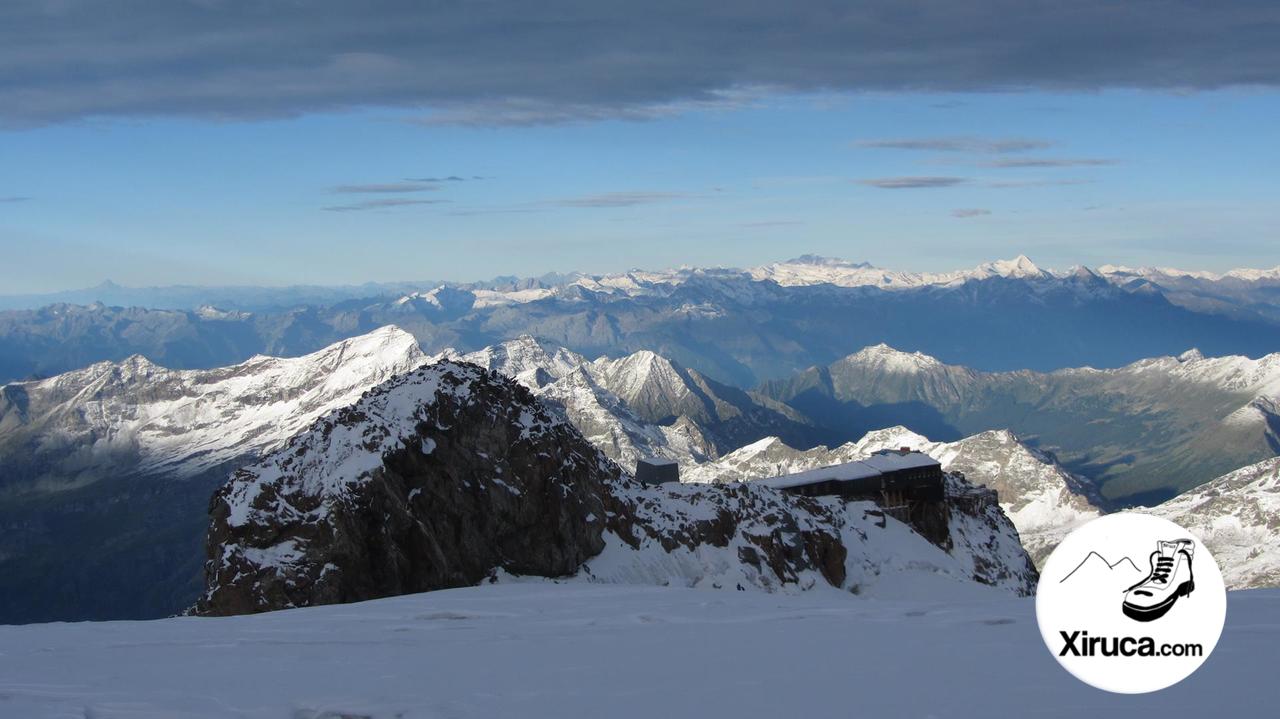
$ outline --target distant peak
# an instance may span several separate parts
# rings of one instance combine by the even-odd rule
[[[354,336],[324,348],[308,356],[318,356],[336,350],[348,351],[360,355],[368,355],[381,354],[389,349],[394,353],[404,353],[417,356],[421,353],[416,337],[405,330],[393,324],[387,324],[363,335]]]
[[[1192,348],[1177,356],[1178,361],[1183,363],[1187,362],[1196,361],[1204,359],[1204,355],[1196,348]]]
[[[1040,277],[1046,273],[1024,254],[1020,254],[1016,257],[1008,260],[999,260],[981,265],[979,270],[1006,277],[1024,278],[1029,277]]]
[[[935,358],[918,351],[914,352],[901,351],[883,342],[865,348],[850,356],[853,361],[865,363],[874,363],[886,366],[891,369],[910,370],[916,370],[931,367],[941,366],[941,362]]]

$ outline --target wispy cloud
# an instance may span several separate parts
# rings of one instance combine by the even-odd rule
[[[652,192],[636,191],[634,192],[613,192],[549,201],[549,203],[560,207],[581,208],[616,208],[659,203],[688,198],[694,196],[688,193],[672,192]]]
[[[345,212],[384,209],[407,206],[420,205],[429,205],[449,203],[449,200],[431,200],[400,198],[386,198],[350,204],[329,206],[321,208],[326,211],[337,212]]]
[[[768,221],[763,221],[740,223],[738,227],[749,229],[761,229],[781,227],[798,226],[805,225],[805,222],[796,220],[770,220]]]
[[[559,98],[543,99],[521,97],[481,100],[443,106],[423,117],[415,118],[412,122],[427,126],[456,126],[486,128],[540,126],[613,120],[636,121],[651,121],[695,111],[726,111],[755,106],[766,90],[744,86],[700,92],[699,97],[639,103],[627,102],[566,102]]]
[[[33,198],[25,196],[0,196],[0,204],[6,204],[19,203],[29,201]]]
[[[910,189],[941,188],[954,186],[967,182],[966,178],[943,176],[901,176],[895,177],[873,178],[858,180],[859,184],[885,189]]]
[[[515,214],[526,214],[547,211],[543,208],[481,208],[477,209],[463,209],[450,211],[446,214],[453,216],[466,217],[473,216],[498,215]]]
[[[993,211],[983,208],[958,208],[951,211],[951,216],[958,218],[970,218],[991,215]]]
[[[412,180],[403,182],[362,184],[348,184],[335,186],[330,190],[335,193],[346,194],[391,194],[435,191],[440,189],[437,185],[431,184],[424,180]]]
[[[863,148],[918,151],[976,153],[987,154],[1001,154],[1022,152],[1048,148],[1053,144],[1048,141],[1037,139],[1015,138],[943,137],[928,137],[926,138],[900,138],[864,140],[856,142],[855,146]]]
[[[999,160],[983,164],[987,167],[1000,168],[1059,168],[1105,166],[1117,164],[1117,160],[1098,158],[1016,158]]]
[[[450,182],[462,182],[487,179],[480,176],[465,177],[454,175],[443,177],[406,178],[404,182],[435,184]]]
[[[1038,187],[1069,186],[1078,185],[1092,184],[1094,180],[1081,178],[1070,178],[1066,179],[1039,179],[1004,181],[994,181],[986,183],[985,187],[1000,189],[1033,188]]]

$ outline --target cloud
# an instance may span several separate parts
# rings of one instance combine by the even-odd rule
[[[23,196],[0,196],[0,204],[6,204],[26,202],[31,200],[31,197]]]
[[[859,184],[885,189],[913,189],[950,187],[967,182],[966,178],[938,176],[904,176],[898,177],[875,178],[858,180]]]
[[[1000,160],[984,164],[985,167],[1002,168],[1056,168],[1075,167],[1104,166],[1117,164],[1117,160],[1109,159],[1077,158],[1018,158]]]
[[[958,208],[951,211],[951,216],[958,218],[970,218],[982,216],[991,215],[992,211],[988,209],[980,208]]]
[[[1002,189],[1030,188],[1039,187],[1068,186],[1092,184],[1095,180],[1080,178],[1070,178],[1066,179],[1037,179],[1006,181],[996,181],[988,182],[984,185],[989,188]]]
[[[551,201],[548,203],[562,207],[579,208],[616,208],[658,203],[687,198],[693,196],[686,193],[670,192],[610,192],[605,193]]]
[[[743,93],[768,93],[1087,91],[1110,89],[1204,90],[1231,86],[1280,86],[1279,6],[1271,0],[1237,0],[1229,3],[1090,0],[911,0],[866,0],[856,3],[695,0],[638,4],[622,0],[556,0],[550,5],[511,0],[476,3],[423,3],[416,0],[302,0],[246,3],[205,0],[121,0],[117,2],[10,0],[0,5],[0,125],[29,126],[96,117],[184,116],[225,120],[291,116],[364,107],[391,107],[426,112],[425,122],[476,125],[536,124],[617,119],[646,119],[702,107],[735,106]]]
[[[330,190],[335,193],[348,194],[391,194],[424,192],[439,190],[438,186],[414,180],[396,183],[352,184],[335,186]]]
[[[461,217],[495,215],[520,214],[526,214],[546,211],[541,208],[480,208],[476,209],[455,210],[447,213],[448,215]]]
[[[858,141],[855,145],[862,148],[944,152],[986,153],[999,154],[1021,152],[1046,148],[1053,144],[1045,140],[1016,138],[992,139],[969,137],[932,137],[926,138],[881,139]]]
[[[345,212],[371,210],[392,208],[405,206],[441,204],[451,202],[447,200],[428,200],[401,198],[385,198],[344,205],[339,205],[323,207],[324,211],[339,212]]]
[[[406,178],[404,182],[435,184],[450,182],[462,182],[487,179],[480,176],[463,177],[455,175],[445,177]]]

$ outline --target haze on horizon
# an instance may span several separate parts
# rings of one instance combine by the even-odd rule
[[[127,11],[93,2],[17,0],[0,11],[0,294],[41,293],[96,285],[107,278],[126,286],[347,284],[435,279],[463,281],[575,271],[598,273],[687,265],[751,267],[809,252],[910,271],[947,271],[1025,253],[1042,266],[1152,265],[1211,271],[1278,265],[1280,145],[1274,118],[1280,115],[1280,7],[1264,1],[1217,4],[983,2],[721,3],[560,2],[545,6],[506,2],[430,8],[410,2],[247,4],[131,0]]]

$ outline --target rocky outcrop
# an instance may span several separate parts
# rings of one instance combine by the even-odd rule
[[[444,361],[397,377],[369,391],[355,404],[330,414],[261,462],[237,472],[212,499],[206,570],[207,589],[196,610],[205,614],[238,614],[294,606],[354,601],[390,595],[475,584],[498,568],[515,574],[568,575],[603,548],[604,508],[601,487],[618,472],[567,423],[547,410],[526,388],[474,366]]]

